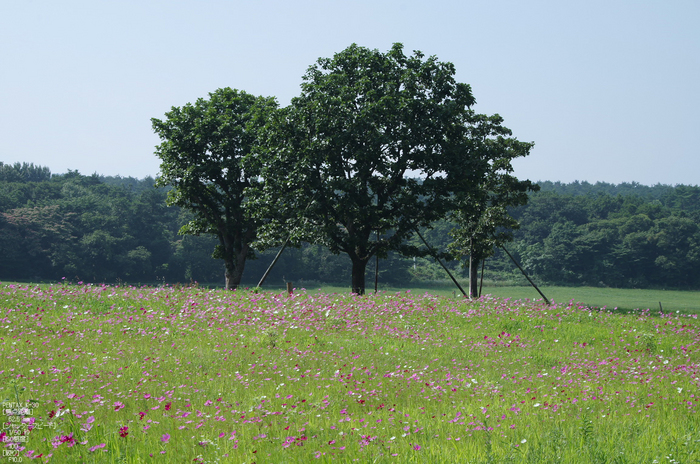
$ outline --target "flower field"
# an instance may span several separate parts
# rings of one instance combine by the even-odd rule
[[[80,285],[32,286],[0,285],[0,384],[2,388],[4,457],[8,462],[101,463],[181,462],[260,463],[351,462],[494,462],[581,462],[640,463],[697,462],[700,458],[698,321],[695,315],[670,314],[658,317],[641,310],[630,316],[591,310],[572,302],[552,305],[487,297],[474,301],[413,294],[408,292],[360,296],[348,294],[317,295],[214,291],[195,288],[147,288]]]

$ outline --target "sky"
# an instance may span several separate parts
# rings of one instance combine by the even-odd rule
[[[415,50],[455,64],[457,80],[471,85],[478,113],[500,114],[517,139],[536,143],[529,156],[514,163],[516,177],[533,180],[700,185],[700,0],[589,0],[585,2],[522,0],[447,1],[379,0],[259,0],[255,1],[193,0],[0,0],[0,162],[25,162],[48,167],[56,175],[73,169],[85,174],[156,177],[160,162],[153,152],[160,141],[151,128],[151,118],[162,119],[167,111],[204,97],[218,88],[231,87],[257,95],[274,96],[283,107],[299,94],[303,73],[320,57],[331,57],[353,43],[386,52],[396,42],[403,43],[407,54]]]

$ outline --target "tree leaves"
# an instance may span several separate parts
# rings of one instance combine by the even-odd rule
[[[245,92],[223,87],[209,94],[209,99],[199,99],[193,104],[187,104],[181,108],[173,107],[164,120],[152,119],[153,128],[163,141],[156,149],[156,155],[162,160],[160,173],[155,185],[174,187],[168,193],[168,204],[183,207],[192,212],[194,218],[179,231],[184,234],[214,234],[220,242],[213,255],[224,260],[227,288],[234,288],[239,284],[246,259],[253,256],[250,245],[255,240],[258,227],[263,220],[250,215],[245,190],[260,183],[259,171],[260,163],[249,158],[255,158],[260,135],[278,104],[273,98],[256,97]]]
[[[509,159],[527,154],[531,145],[505,138],[511,132],[501,125],[502,117],[475,114],[470,108],[475,102],[469,85],[456,82],[454,65],[416,52],[410,56],[404,55],[402,44],[396,44],[386,53],[353,45],[330,58],[320,58],[304,75],[301,94],[267,127],[261,175],[266,181],[248,190],[258,216],[264,218],[279,216],[280,220],[263,225],[263,236],[270,237],[289,234],[289,224],[301,224],[294,238],[326,245],[333,253],[347,253],[353,263],[353,290],[364,291],[364,267],[374,254],[385,256],[391,250],[413,255],[418,251],[404,245],[416,227],[427,227],[455,209],[457,200],[465,208],[466,200],[482,190],[489,174],[493,185],[498,172],[511,170]],[[383,239],[371,240],[372,233],[378,233]]]

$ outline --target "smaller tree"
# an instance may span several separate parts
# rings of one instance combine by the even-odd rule
[[[181,108],[173,107],[164,120],[152,119],[153,128],[163,142],[156,147],[156,155],[162,160],[156,186],[173,186],[168,193],[167,203],[185,208],[193,213],[193,218],[179,230],[181,234],[214,234],[219,242],[212,256],[224,260],[226,289],[235,289],[241,281],[246,259],[255,257],[250,244],[255,240],[260,220],[250,218],[244,190],[259,182],[258,173],[243,166],[244,158],[255,156],[258,132],[278,106],[274,98],[257,97],[231,88],[223,88],[209,94],[209,100],[199,98],[195,104],[187,104]]]
[[[452,218],[457,226],[450,233],[454,239],[448,248],[458,260],[469,255],[469,297],[477,297],[477,271],[479,264],[495,253],[495,249],[514,239],[512,231],[519,228],[519,224],[508,212],[508,208],[526,204],[528,200],[528,191],[538,191],[540,187],[528,180],[521,181],[511,174],[513,170],[511,162],[515,158],[527,155],[534,144],[522,142],[503,136],[511,136],[511,131],[501,125],[502,119],[499,115],[489,116],[480,115],[479,122],[476,126],[479,136],[475,137],[481,150],[486,153],[485,158],[491,160],[488,171],[479,188],[474,190],[468,195],[458,195],[457,207]]]

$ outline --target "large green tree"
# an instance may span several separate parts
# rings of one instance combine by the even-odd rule
[[[297,238],[324,244],[332,253],[347,253],[352,263],[352,291],[364,293],[366,265],[375,254],[384,258],[391,249],[407,255],[420,253],[418,248],[406,245],[406,239],[412,235],[416,227],[428,227],[453,209],[455,193],[465,194],[481,185],[492,161],[473,133],[480,126],[479,117],[470,108],[475,102],[469,85],[456,82],[454,65],[415,52],[410,56],[405,55],[401,44],[396,44],[386,53],[353,45],[331,58],[323,58],[309,68],[303,79],[302,92],[282,113],[267,135],[267,155],[259,166],[267,183],[255,193],[258,211],[268,217],[274,212],[293,219],[286,224],[296,226]]]
[[[224,260],[226,288],[233,289],[240,283],[246,260],[254,256],[251,244],[256,238],[259,220],[249,217],[245,189],[254,186],[259,180],[258,173],[251,168],[243,168],[243,159],[254,156],[259,132],[277,106],[274,98],[257,97],[231,88],[223,88],[209,94],[209,99],[200,98],[194,103],[170,109],[164,120],[152,119],[153,128],[163,142],[156,147],[156,154],[161,160],[160,172],[155,183],[159,186],[173,186],[168,193],[168,204],[182,207],[192,212],[193,218],[179,230],[183,234],[212,234],[219,239],[213,256]]]

